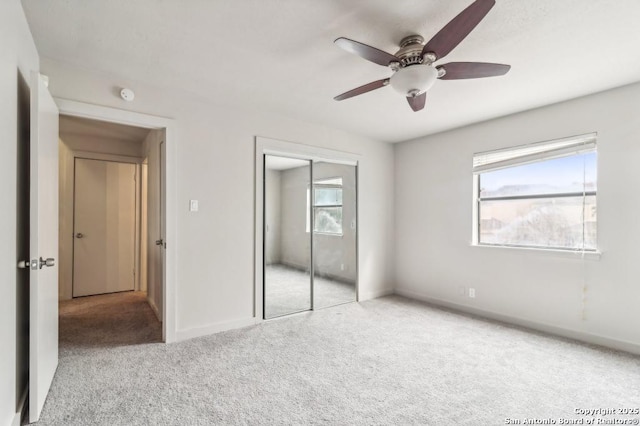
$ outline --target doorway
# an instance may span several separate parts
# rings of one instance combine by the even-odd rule
[[[147,291],[149,295],[154,294],[154,311],[162,323],[162,340],[167,343],[177,341],[175,295],[176,233],[176,213],[176,133],[174,120],[135,112],[62,99],[55,99],[61,115],[74,118],[79,118],[127,126],[147,131],[149,137],[143,145],[143,153],[137,156],[142,164],[147,163],[148,186],[148,201],[153,197],[161,204],[156,211],[161,211],[163,215],[152,224],[150,214],[147,226],[148,231],[145,240],[139,245],[146,246],[148,264],[155,261],[158,280],[154,280],[154,288],[148,286]],[[60,230],[62,234],[72,237],[73,231],[72,225]],[[149,276],[141,282],[152,282],[149,264],[145,270]],[[60,254],[65,249],[60,246]],[[162,170],[160,171],[160,161],[162,161]],[[147,210],[152,211],[151,204]],[[157,241],[163,242],[156,246]],[[66,273],[71,274],[70,270]]]
[[[348,163],[327,159],[291,157],[283,155],[264,154],[262,160],[263,183],[262,188],[263,214],[262,239],[263,243],[262,258],[262,319],[269,319],[299,312],[318,309],[356,301],[357,295],[357,163]]]
[[[150,242],[164,239],[165,223],[161,206],[164,188],[162,177],[163,148],[166,134],[165,129],[151,129],[61,114],[60,119],[59,141],[60,181],[60,228],[59,255],[60,343],[61,349],[86,345],[99,339],[102,344],[130,344],[162,341],[163,303],[163,284],[162,273],[165,247]]]

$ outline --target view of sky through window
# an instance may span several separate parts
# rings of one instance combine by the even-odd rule
[[[595,191],[597,179],[597,156],[596,152],[574,155],[511,167],[481,174],[480,187],[482,197],[545,194],[554,193],[583,192],[583,185],[587,191]]]

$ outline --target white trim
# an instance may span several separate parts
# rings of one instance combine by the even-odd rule
[[[122,155],[115,154],[101,153],[86,151],[78,151],[69,149],[75,158],[91,159],[95,160],[110,161],[133,164],[142,164],[143,160],[142,157]]]
[[[256,137],[256,147],[261,149],[261,154],[277,155],[286,157],[317,161],[328,161],[334,163],[350,165],[356,166],[361,157],[359,154],[328,149],[299,143],[289,142],[257,136]]]
[[[396,288],[395,293],[401,296],[426,302],[443,307],[487,318],[501,322],[515,325],[550,334],[579,341],[590,344],[603,346],[636,354],[640,354],[640,345],[632,342],[611,338],[605,336],[556,326],[551,324],[539,322],[502,314],[493,311],[482,309],[460,304],[429,296],[425,294],[406,289]]]
[[[328,161],[334,163],[356,166],[356,172],[359,173],[359,163],[362,155],[313,146],[256,136],[255,141],[255,179],[254,193],[255,197],[254,214],[255,225],[254,244],[254,285],[253,314],[256,322],[263,322],[263,316],[263,224],[264,206],[263,181],[264,177],[263,158],[265,154],[316,161]],[[356,237],[356,271],[360,271],[359,246],[360,235],[359,222],[359,207],[357,203],[359,199],[359,176],[356,174],[356,222],[358,226]],[[359,277],[356,283],[356,300],[361,301]]]
[[[381,289],[377,289],[372,291],[362,292],[360,294],[359,301],[369,300],[378,298],[391,295],[395,293],[394,289],[392,288],[383,288]]]
[[[493,250],[507,250],[509,251],[518,250],[528,254],[544,256],[559,257],[581,260],[585,259],[588,260],[600,260],[602,256],[602,251],[571,250],[553,249],[541,247],[537,247],[497,245],[475,243],[471,243],[469,246]]]
[[[17,410],[11,423],[11,426],[20,426],[23,418],[23,414],[25,414],[26,405],[27,401],[28,393],[28,387],[25,388],[19,401],[18,404]]]
[[[226,331],[245,327],[252,326],[261,321],[258,321],[254,318],[243,319],[223,322],[215,323],[206,326],[180,330],[176,331],[176,341],[181,341],[199,337],[206,336]]]
[[[557,158],[596,151],[597,132],[592,133],[533,143],[473,154],[473,173],[483,173],[520,165]]]
[[[174,120],[145,114],[90,104],[64,99],[54,98],[61,114],[66,115],[135,126],[151,129],[166,129],[165,183],[165,208],[166,236],[167,244],[163,291],[163,310],[162,314],[163,334],[163,340],[167,343],[174,342],[176,338],[176,310],[175,301],[177,245],[176,217],[177,193],[177,140]]]

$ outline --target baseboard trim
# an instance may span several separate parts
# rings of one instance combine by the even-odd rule
[[[154,313],[159,322],[162,322],[162,317],[160,313],[158,308],[153,300],[149,297],[147,297],[147,301],[149,305]]]
[[[25,413],[26,406],[28,393],[28,388],[25,388],[20,399],[18,404],[17,411],[12,421],[11,426],[20,426]]]
[[[254,325],[258,322],[262,322],[252,317],[245,319],[216,323],[201,327],[192,328],[183,330],[178,330],[176,333],[176,341],[181,341],[213,334]]]
[[[608,337],[596,334],[560,327],[546,323],[538,322],[503,314],[488,310],[468,306],[429,296],[425,294],[402,288],[395,288],[395,294],[412,299],[422,301],[447,308],[510,324],[519,326],[546,333],[580,341],[586,343],[624,351],[640,355],[640,344]]]
[[[359,302],[386,296],[394,294],[395,292],[393,288],[381,288],[383,289],[378,289],[370,291],[360,291],[358,295],[358,300]]]

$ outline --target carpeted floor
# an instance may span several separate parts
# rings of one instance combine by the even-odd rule
[[[112,347],[116,346],[158,342],[162,342],[162,327],[146,300],[146,292],[125,292],[83,297],[59,302],[59,335],[60,357],[64,357],[68,353],[86,347]]]
[[[640,405],[640,357],[581,344],[465,316],[394,296],[358,303],[353,303],[267,322],[254,326],[173,344],[151,343],[124,346],[125,337],[109,347],[98,332],[93,343],[92,332],[82,332],[89,341],[70,339],[61,342],[60,363],[39,424],[43,425],[301,425],[305,424],[362,425],[501,425],[508,419],[567,419],[612,419],[616,416],[574,415],[576,409],[633,409]],[[66,319],[61,322],[61,334],[68,335],[73,321]],[[617,416],[629,420],[639,416]],[[135,334],[138,327],[128,327]],[[103,325],[92,325],[99,331]]]
[[[266,298],[265,309],[266,318],[272,318],[310,309],[310,273],[279,264],[265,266],[265,294]],[[348,283],[315,275],[314,280],[314,308],[319,309],[355,301],[356,297],[355,283]]]

